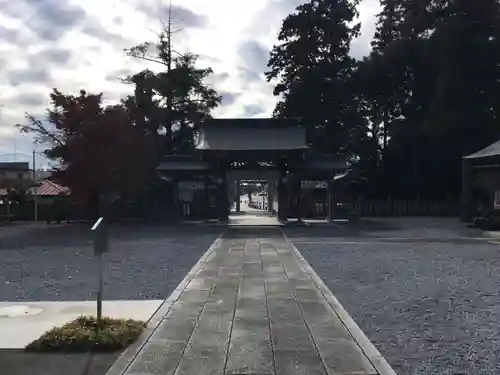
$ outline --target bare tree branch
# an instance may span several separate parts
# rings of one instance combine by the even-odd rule
[[[37,134],[42,142],[51,142],[59,146],[64,146],[64,141],[57,136],[57,132],[52,131],[46,128],[41,121],[37,119],[30,113],[26,113],[25,116],[27,120],[31,122],[31,125],[16,124],[16,126],[21,132],[26,133],[33,133]]]

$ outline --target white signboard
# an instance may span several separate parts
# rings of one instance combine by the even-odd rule
[[[500,190],[496,190],[494,196],[494,209],[500,209]]]
[[[302,180],[301,183],[301,188],[304,189],[326,189],[327,187],[327,181],[319,181],[313,180],[315,181],[307,180]]]
[[[179,181],[178,184],[178,189],[181,190],[203,190],[204,188],[204,181]]]

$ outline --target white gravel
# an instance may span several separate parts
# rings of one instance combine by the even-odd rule
[[[391,240],[384,234],[375,238],[379,233],[363,233],[349,238],[343,233],[341,238],[331,235],[326,239],[327,231],[304,230],[300,233],[288,231],[299,250],[393,367],[399,375],[453,375],[487,375],[500,374],[500,245],[477,240],[465,239],[455,232],[455,239],[450,239],[451,231],[440,236],[436,227],[428,240],[422,240],[423,234],[417,228],[413,232],[412,238]],[[391,231],[390,236],[397,237],[398,233]]]
[[[0,301],[10,301],[31,300],[35,301],[86,300],[95,298],[97,280],[96,276],[97,268],[87,227],[82,225],[41,228],[5,237],[0,240]],[[105,281],[104,298],[111,300],[142,299],[162,299],[167,297],[221,232],[220,228],[178,226],[178,227],[157,225],[153,226],[129,225],[114,228],[110,242],[111,250],[105,257]]]

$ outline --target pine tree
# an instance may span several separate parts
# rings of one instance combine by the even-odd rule
[[[313,147],[324,152],[345,152],[352,148],[353,140],[366,129],[359,112],[358,97],[352,84],[352,79],[356,66],[356,60],[349,56],[350,42],[359,34],[360,24],[354,22],[358,15],[356,7],[359,2],[346,0],[337,1],[327,0],[313,0],[296,8],[295,13],[289,15],[283,22],[278,38],[279,43],[273,47],[268,65],[270,69],[266,74],[267,81],[278,80],[273,95],[280,97],[273,114],[278,117],[300,119],[303,124],[307,124],[310,139]]]
[[[136,124],[152,137],[156,139],[154,143],[158,145],[157,154],[184,153],[192,151],[193,147],[193,135],[198,124],[210,116],[211,111],[219,105],[222,99],[216,90],[204,83],[205,78],[213,74],[212,68],[196,68],[198,56],[190,53],[181,54],[173,48],[172,35],[181,30],[173,30],[171,7],[169,7],[168,20],[164,25],[164,30],[158,34],[158,39],[156,43],[147,42],[124,51],[130,56],[163,66],[163,70],[158,73],[154,73],[149,70],[144,70],[127,78],[127,82],[135,84],[135,95],[127,97],[124,101],[134,117]],[[155,49],[156,53],[150,54],[151,50]],[[163,130],[164,136],[158,135]]]

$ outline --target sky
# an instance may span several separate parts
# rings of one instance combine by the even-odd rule
[[[162,28],[162,22],[167,20],[169,0],[0,0],[0,161],[31,161],[32,149],[41,152],[44,147],[34,144],[30,136],[20,134],[14,125],[23,122],[25,113],[29,112],[41,118],[49,106],[49,94],[53,87],[65,93],[77,94],[81,88],[93,93],[102,93],[105,103],[113,104],[132,91],[132,86],[122,83],[119,79],[147,68],[153,68],[150,64],[125,55],[123,50],[147,41],[155,41],[156,35]],[[214,117],[268,117],[271,113],[277,100],[272,96],[273,85],[265,82],[264,75],[270,50],[275,43],[282,20],[305,0],[172,0],[172,15],[176,32],[173,38],[174,48],[180,53],[190,52],[199,55],[199,67],[212,67],[214,74],[207,82],[215,87],[223,97],[222,105],[214,112]],[[351,44],[351,55],[358,58],[368,54],[375,26],[375,16],[379,11],[379,0],[362,0],[359,9],[362,28],[360,37]],[[41,156],[36,163],[37,168],[47,166],[47,161]]]

